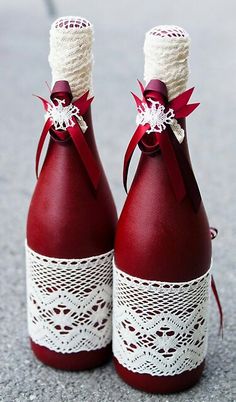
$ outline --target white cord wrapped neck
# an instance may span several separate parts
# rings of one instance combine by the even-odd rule
[[[70,85],[74,99],[76,99],[88,90],[90,91],[90,97],[92,94],[92,74],[93,56],[92,52],[93,34],[93,27],[89,21],[81,17],[63,17],[56,20],[52,25],[50,31],[50,45],[49,62],[52,72],[52,87],[57,80],[67,80]]]
[[[170,101],[186,89],[189,72],[188,61],[190,38],[186,31],[179,27],[171,25],[161,25],[151,29],[146,34],[144,46],[145,61],[144,74],[144,79],[147,85],[151,79],[158,79],[162,81],[166,84],[168,91],[168,97]]]

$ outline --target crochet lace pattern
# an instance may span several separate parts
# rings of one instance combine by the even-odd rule
[[[168,91],[168,97],[170,101],[185,90],[189,74],[188,61],[190,38],[187,32],[183,29],[179,27],[170,25],[161,25],[151,29],[146,34],[144,46],[145,61],[144,74],[144,79],[147,85],[151,79],[158,79],[162,81],[166,84]]]
[[[48,60],[52,71],[52,87],[57,80],[66,80],[69,82],[72,92],[74,100],[78,98],[88,90],[90,91],[90,95],[92,95],[92,74],[93,56],[92,52],[93,34],[93,27],[91,23],[82,17],[64,17],[56,20],[52,25],[50,31],[50,51]]]
[[[56,352],[65,353],[71,353],[95,350],[104,347],[111,342],[112,277],[112,265],[113,251],[97,256],[80,259],[66,259],[50,258],[36,253],[26,245],[27,289],[28,324],[29,335],[34,342]]]
[[[172,376],[195,368],[201,364],[205,357],[207,348],[208,313],[209,307],[210,285],[210,270],[202,276],[191,281],[180,283],[164,282],[140,279],[122,272],[114,264],[113,293],[113,354],[123,366],[132,371],[142,374],[149,374],[153,376]]]

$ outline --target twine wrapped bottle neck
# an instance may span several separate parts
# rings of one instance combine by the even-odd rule
[[[52,24],[50,32],[50,45],[49,62],[52,73],[52,87],[56,81],[65,80],[69,82],[72,92],[74,101],[89,90],[91,97],[93,92],[92,85],[92,74],[93,56],[92,52],[93,34],[93,27],[91,23],[85,19],[80,17],[64,17],[58,19]]]
[[[145,63],[144,70],[144,79],[147,85],[151,79],[158,79],[162,81],[166,84],[168,91],[168,98],[170,101],[186,89],[189,73],[188,61],[190,38],[187,32],[180,27],[169,25],[161,25],[151,29],[146,34],[144,46]]]
[[[170,101],[186,90],[189,73],[188,59],[189,51],[190,38],[188,34],[184,29],[177,26],[169,25],[161,25],[152,28],[146,33],[144,45],[145,64],[144,65],[144,79],[147,85],[153,80],[157,79],[163,82],[167,88],[167,96],[169,101]],[[139,145],[142,151],[151,154],[155,153],[155,151],[159,151],[159,148],[155,141],[155,135],[151,137],[145,136]],[[174,121],[175,128],[180,131],[182,130],[175,118]]]

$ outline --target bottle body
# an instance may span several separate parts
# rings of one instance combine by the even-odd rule
[[[194,343],[206,342],[207,318],[193,317],[193,309],[199,310],[189,292],[195,292],[196,286],[195,280],[199,279],[202,287],[199,292],[205,292],[204,308],[207,310],[209,282],[209,270],[211,262],[211,242],[207,217],[202,202],[196,214],[187,196],[182,202],[176,201],[161,151],[152,154],[142,153],[135,177],[130,189],[121,215],[118,222],[115,244],[115,267],[114,302],[114,322],[113,327],[115,367],[120,376],[130,385],[148,392],[168,393],[180,391],[191,386],[200,378],[204,365],[204,355],[207,349],[204,345],[198,360],[193,363],[190,371],[183,368],[191,366],[186,362],[192,359],[196,351],[191,348]],[[197,336],[194,332],[198,325],[197,321],[202,322],[201,333]],[[184,353],[187,359],[182,360],[182,369],[177,362]],[[188,158],[186,137],[182,145]],[[181,325],[189,313],[185,328]],[[186,339],[182,337],[184,330],[187,334]],[[184,346],[190,342],[190,347]]]
[[[44,340],[38,343],[31,339],[31,345],[34,352],[41,361],[59,369],[76,370],[92,368],[105,362],[111,354],[111,350],[109,330],[104,333],[101,347],[94,348],[86,343],[86,335],[94,337],[96,329],[104,319],[103,327],[110,326],[111,304],[111,293],[106,295],[106,309],[101,313],[102,302],[98,303],[99,296],[96,291],[93,281],[93,263],[99,280],[100,265],[104,270],[104,259],[106,259],[106,275],[110,276],[104,284],[104,289],[111,286],[111,263],[116,220],[116,211],[110,190],[97,153],[93,132],[90,108],[84,117],[88,127],[85,134],[87,142],[101,170],[101,176],[99,185],[96,191],[92,187],[85,169],[72,140],[59,141],[51,136],[47,153],[30,205],[27,223],[27,246],[30,250],[31,256],[35,253],[35,258],[43,261],[43,257],[47,258],[50,268],[55,269],[53,258],[56,260],[57,271],[68,263],[68,271],[64,272],[65,278],[76,268],[73,275],[74,280],[65,288],[61,282],[59,287],[53,282],[56,278],[50,278],[51,286],[44,283],[47,301],[55,295],[65,298],[62,304],[57,300],[50,300],[48,310],[43,313],[44,307],[41,306],[41,317],[51,314],[51,320],[46,320],[54,329],[54,338],[62,339],[64,334],[65,340],[61,341],[62,348],[44,346],[50,344],[45,341],[49,337],[46,333],[40,337]],[[78,288],[80,287],[87,299],[85,307],[90,318],[86,320],[79,311],[82,307],[83,299]],[[79,341],[70,348],[69,344],[80,332],[84,333],[79,337],[85,347],[80,350]],[[94,326],[93,334],[90,333],[89,326]],[[87,284],[88,290],[86,290],[86,272],[88,272]],[[82,276],[76,276],[79,269]],[[31,274],[30,285],[34,279]],[[36,293],[40,291],[37,286]]]

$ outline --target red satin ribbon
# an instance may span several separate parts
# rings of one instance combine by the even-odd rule
[[[222,307],[218,293],[215,281],[212,274],[211,279],[211,287],[216,301],[219,313],[220,319],[220,323],[219,334],[221,333],[223,339],[224,320],[223,311]],[[210,227],[210,230],[211,240],[213,240],[217,237],[218,233],[218,231],[216,228],[212,227]]]
[[[219,313],[220,319],[220,325],[219,334],[221,333],[223,339],[223,322],[224,324],[223,315],[223,311],[220,300],[216,286],[215,281],[212,274],[211,279],[211,287],[216,301]]]
[[[188,195],[196,212],[198,211],[201,201],[201,195],[193,172],[189,162],[186,157],[182,149],[181,145],[176,138],[169,125],[162,133],[155,133],[156,141],[157,145],[160,147],[176,199],[180,202]],[[133,94],[137,107],[142,107],[143,102],[149,106],[148,98],[158,101],[165,106],[166,112],[169,109],[173,109],[176,119],[185,118],[195,110],[199,103],[187,104],[193,92],[194,88],[188,90],[178,96],[169,103],[167,99],[167,89],[165,84],[159,80],[151,80],[145,89],[142,84],[138,80],[143,97],[142,100]],[[129,144],[124,158],[123,181],[126,192],[127,192],[127,179],[130,162],[134,151],[139,142],[150,128],[150,124],[148,122],[147,124],[138,126]]]
[[[85,137],[76,118],[73,117],[74,126],[69,127],[64,131],[54,130],[54,132],[60,140],[65,140],[67,134],[70,136],[78,152],[86,170],[90,180],[95,190],[97,189],[100,179],[101,174],[100,169],[85,139]],[[53,126],[53,122],[49,117],[46,121],[41,134],[37,149],[36,156],[36,161],[35,165],[36,175],[38,179],[38,172],[40,157],[45,140],[48,133]],[[87,99],[89,92],[88,91],[73,103],[79,110],[82,117],[87,111],[94,97]],[[47,113],[49,106],[52,106],[48,101],[39,96],[37,96],[43,103],[44,108]]]

